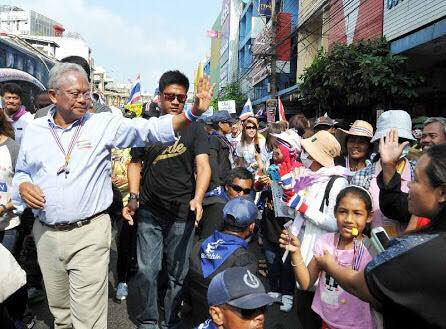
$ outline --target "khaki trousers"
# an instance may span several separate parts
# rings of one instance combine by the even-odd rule
[[[42,272],[50,310],[55,319],[54,324],[54,329],[98,329],[107,328],[108,288],[108,271],[111,236],[111,222],[108,214],[102,214],[95,218],[87,225],[67,231],[58,231],[43,225],[36,219],[33,228],[33,232],[37,248],[38,259]]]

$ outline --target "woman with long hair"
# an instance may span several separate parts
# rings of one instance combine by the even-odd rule
[[[364,270],[358,271],[339,266],[330,254],[326,253],[316,258],[319,268],[330,274],[339,285],[348,292],[369,303],[383,312],[384,325],[385,329],[402,328],[446,328],[446,275],[446,260],[444,256],[446,251],[446,144],[441,144],[428,149],[418,162],[416,168],[414,181],[409,184],[408,205],[409,212],[416,216],[430,218],[431,222],[427,227],[419,231],[393,239],[387,246],[386,250],[378,255],[368,264]]]
[[[267,153],[265,146],[265,139],[259,137],[258,128],[258,121],[252,117],[244,120],[240,144],[238,146],[236,151],[238,159],[238,165],[242,167],[246,167],[250,172],[255,173],[261,173],[265,166],[266,155]]]

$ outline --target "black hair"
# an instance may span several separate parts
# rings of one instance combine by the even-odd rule
[[[267,135],[266,138],[266,147],[267,151],[272,152],[277,143],[277,138],[270,134],[279,134],[282,132],[281,127],[282,126],[278,123],[272,123],[268,129]]]
[[[373,207],[371,195],[364,189],[358,186],[351,185],[341,190],[337,196],[336,200],[336,204],[334,210],[336,212],[341,200],[349,194],[353,195],[363,201],[366,207],[366,209],[369,214],[373,211]]]
[[[173,84],[177,84],[182,86],[185,87],[186,91],[187,92],[189,88],[189,81],[187,77],[181,72],[177,70],[173,70],[175,71],[168,71],[164,73],[161,77],[159,81],[159,91],[162,92],[164,91],[166,87]]]
[[[18,95],[21,100],[23,95],[23,91],[22,89],[18,84],[14,83],[6,83],[2,86],[1,95],[1,96],[5,96],[3,95],[7,92],[9,93]]]
[[[363,188],[358,186],[351,185],[341,190],[337,196],[334,211],[336,213],[340,203],[343,198],[350,194],[360,199],[364,202],[368,216],[373,212],[373,206],[372,199],[370,193]],[[371,232],[371,224],[367,223],[362,233],[370,238]]]
[[[232,169],[227,177],[226,182],[225,180],[225,185],[231,185],[236,178],[240,179],[241,180],[251,180],[253,185],[254,183],[254,178],[251,172],[245,168],[243,167],[238,167],[233,169]]]
[[[366,136],[358,136],[347,134],[347,135],[344,142],[345,154],[343,155],[347,156],[348,154],[347,144],[349,139],[349,138],[354,137],[360,137],[360,138],[368,141],[368,150],[365,159],[370,159],[374,149],[374,147],[373,143],[370,142],[371,140],[372,139]]]
[[[226,231],[240,233],[247,231],[249,226],[243,227],[236,226],[229,223],[225,221],[224,220],[223,227],[222,231]]]
[[[90,76],[91,72],[90,66],[87,61],[83,58],[78,56],[71,56],[64,58],[60,61],[63,63],[71,63],[76,64],[82,67],[85,71],[87,75],[87,76],[89,83],[91,80]]]
[[[428,149],[425,154],[429,157],[429,162],[426,167],[425,171],[431,185],[434,188],[446,185],[446,144],[439,144],[441,145],[436,145]],[[446,204],[444,203],[440,205],[440,210],[438,215],[433,219],[431,219],[431,224],[425,229],[428,231],[446,231]]]

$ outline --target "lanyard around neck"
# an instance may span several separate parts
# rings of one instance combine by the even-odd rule
[[[69,144],[67,152],[66,153],[62,143],[62,142],[59,136],[54,128],[53,124],[49,122],[49,124],[50,130],[55,141],[63,155],[64,155],[65,161],[64,165],[59,169],[57,174],[64,172],[68,175],[68,166],[71,158],[71,154],[74,147],[80,135],[80,132],[84,122],[84,118],[82,117],[73,135]]]

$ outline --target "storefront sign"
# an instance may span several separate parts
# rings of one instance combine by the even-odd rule
[[[262,16],[271,16],[272,10],[272,4],[271,0],[259,0],[259,15]]]
[[[392,41],[404,35],[406,35],[424,26],[426,26],[446,16],[446,9],[445,0],[432,0],[428,1],[414,0],[384,0],[384,16],[383,33],[387,40]]]

